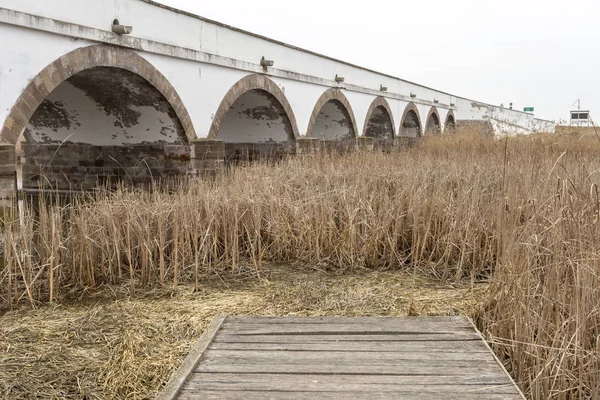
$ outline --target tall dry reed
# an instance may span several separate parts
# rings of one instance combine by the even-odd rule
[[[70,291],[94,288],[101,284],[129,282],[131,293],[150,285],[193,282],[200,287],[206,274],[246,273],[250,270],[260,277],[262,262],[327,264],[335,268],[402,268],[448,280],[492,281],[490,299],[478,314],[478,322],[532,399],[599,399],[600,313],[599,245],[600,203],[599,194],[600,144],[589,138],[538,136],[496,140],[470,135],[432,137],[416,148],[387,154],[363,152],[347,156],[321,155],[298,157],[272,165],[260,164],[235,168],[213,180],[193,181],[174,192],[121,190],[60,206],[44,200],[37,211],[27,209],[20,223],[14,210],[5,211],[4,264],[0,273],[0,307],[9,308],[23,302],[35,307],[39,302],[54,301]]]

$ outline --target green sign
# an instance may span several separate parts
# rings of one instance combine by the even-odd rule
[[[526,107],[525,109],[524,107],[524,112],[534,112],[534,107]]]

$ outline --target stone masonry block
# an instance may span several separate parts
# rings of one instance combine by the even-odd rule
[[[197,139],[192,141],[192,158],[198,160],[208,160],[206,159],[215,160],[224,159],[225,153],[225,145],[224,141],[215,139]]]
[[[305,137],[301,137],[296,139],[297,154],[312,154],[318,152],[320,149],[322,141],[320,139],[316,138]]]
[[[15,146],[13,144],[5,143],[0,143],[0,165],[12,165],[14,169],[14,167],[16,160]]]
[[[0,143],[0,206],[6,206],[10,204],[12,199],[16,196],[16,186],[15,163],[16,157],[14,145],[6,143]]]
[[[361,136],[357,138],[357,146],[358,150],[362,150],[373,151],[374,147],[374,138],[365,136]]]
[[[15,164],[3,164],[5,165],[0,165],[0,177],[6,176],[10,176],[14,175],[15,171]]]

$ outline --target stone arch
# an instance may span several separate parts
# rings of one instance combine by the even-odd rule
[[[425,128],[425,135],[433,135],[441,133],[441,120],[438,111],[436,107],[431,107],[427,117]]]
[[[276,83],[266,76],[257,74],[244,77],[232,86],[221,102],[215,115],[209,133],[209,138],[217,138],[222,124],[229,110],[240,97],[249,92],[254,90],[263,92],[276,99],[282,108],[290,122],[292,132],[290,135],[294,140],[299,136],[297,124],[295,116],[291,106],[282,90]]]
[[[354,139],[357,135],[357,125],[353,110],[348,100],[341,90],[336,88],[330,88],[320,96],[314,108],[307,129],[306,136],[328,140],[335,140]],[[335,116],[336,117],[342,118],[334,121]],[[330,129],[330,133],[325,131]]]
[[[444,133],[450,133],[456,129],[456,120],[454,114],[452,110],[449,110],[444,124]]]
[[[296,119],[293,110],[281,88],[267,76],[255,74],[244,77],[232,86],[221,102],[213,120],[209,133],[209,137],[225,141],[226,156],[227,160],[251,160],[261,158],[271,158],[295,151],[295,140],[299,136]]]
[[[32,79],[11,110],[0,134],[0,140],[17,145],[17,182],[19,187],[35,191],[41,186],[53,189],[91,189],[105,182],[134,184],[145,184],[157,179],[185,175],[190,167],[190,141],[197,137],[190,117],[181,99],[169,81],[149,62],[131,50],[103,45],[94,45],[73,50],[51,63]]]
[[[423,132],[421,124],[421,121],[418,109],[414,103],[409,103],[404,110],[398,135],[404,137],[418,137],[422,136]]]
[[[0,133],[0,141],[17,144],[20,140],[31,118],[38,108],[54,90],[70,78],[81,72],[98,67],[114,68],[130,72],[142,78],[162,94],[174,111],[185,133],[187,140],[192,140],[196,138],[196,134],[188,112],[181,99],[168,80],[149,62],[131,50],[103,45],[94,45],[76,49],[64,55],[43,69],[27,86],[11,110]]]
[[[372,103],[366,115],[363,132],[363,136],[369,137],[373,137],[377,139],[393,139],[395,136],[395,126],[391,109],[387,100],[383,97],[379,95]]]

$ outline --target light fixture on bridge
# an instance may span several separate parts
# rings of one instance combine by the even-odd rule
[[[380,85],[380,91],[385,92],[389,91],[388,90],[388,87],[383,85],[384,84]]]
[[[263,56],[260,63],[262,67],[273,67],[274,63],[274,61],[273,60],[269,60],[267,59]]]
[[[455,103],[450,103],[450,107],[455,107]]]
[[[120,24],[118,19],[114,19],[116,20],[113,20],[112,29],[113,32],[120,35],[131,34],[133,30],[133,26],[128,26],[122,25]]]
[[[417,94],[416,93],[410,92],[410,97],[412,98],[416,98]]]
[[[434,103],[438,104],[439,102],[439,100],[434,98],[433,102],[434,100]]]
[[[336,73],[335,80],[338,83],[343,83],[345,80],[345,78],[341,76],[338,76]]]

